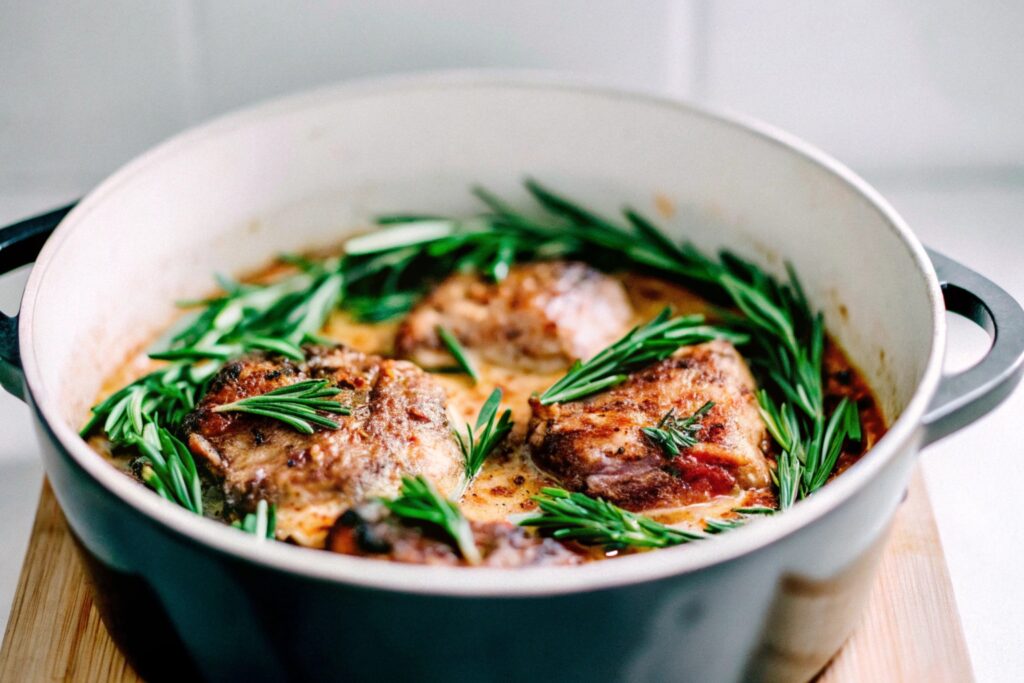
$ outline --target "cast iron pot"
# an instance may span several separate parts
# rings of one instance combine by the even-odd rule
[[[534,77],[462,74],[392,79],[317,91],[236,113],[180,135],[125,166],[74,207],[3,230],[0,246],[4,271],[35,259],[18,318],[2,319],[3,385],[32,405],[48,476],[88,568],[105,623],[140,673],[152,679],[267,680],[542,680],[557,676],[583,680],[804,680],[820,670],[849,634],[862,607],[885,538],[919,448],[987,413],[1019,380],[1024,350],[1024,313],[1006,293],[980,275],[924,249],[894,210],[856,175],[806,144],[765,126],[664,99]],[[467,189],[479,182],[518,202],[524,173],[610,213],[626,202],[657,216],[674,237],[690,239],[707,251],[727,246],[777,272],[790,261],[836,337],[873,385],[892,429],[856,466],[794,509],[709,541],[580,567],[515,570],[440,568],[393,564],[264,542],[174,506],[113,469],[76,434],[105,377],[174,317],[173,301],[207,295],[213,271],[241,274],[263,265],[277,253],[332,244],[377,213],[410,210],[460,214],[476,210]],[[942,377],[946,309],[963,313],[987,328],[995,340],[986,358],[963,374]]]

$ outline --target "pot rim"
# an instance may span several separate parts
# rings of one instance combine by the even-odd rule
[[[197,543],[232,558],[313,579],[383,590],[433,595],[521,597],[589,591],[644,582],[706,569],[757,551],[812,524],[867,487],[896,456],[916,448],[923,414],[940,381],[945,345],[945,315],[940,285],[923,246],[890,204],[853,171],[807,142],[750,117],[721,109],[715,109],[644,91],[611,86],[594,79],[528,71],[462,70],[370,78],[281,97],[213,119],[176,135],[132,160],[101,183],[72,210],[45,244],[33,268],[23,296],[19,326],[19,339],[28,394],[37,416],[69,457],[105,490],[183,541]],[[165,500],[113,468],[65,422],[57,406],[44,391],[32,333],[36,300],[50,265],[67,236],[86,222],[95,205],[168,157],[188,153],[195,144],[211,136],[303,108],[400,90],[492,88],[575,91],[602,98],[627,99],[695,114],[751,133],[804,158],[847,184],[882,217],[904,246],[928,288],[933,330],[924,374],[907,406],[870,453],[821,490],[786,512],[716,537],[713,543],[699,543],[574,567],[544,567],[515,569],[424,567],[342,555],[280,543],[260,543],[222,523],[197,516]]]

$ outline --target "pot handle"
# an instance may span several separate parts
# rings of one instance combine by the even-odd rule
[[[991,411],[1010,395],[1019,382],[1024,370],[1024,308],[1003,289],[978,273],[943,255],[929,249],[928,254],[933,264],[942,289],[946,309],[970,319],[989,333],[992,343],[984,358],[967,370],[943,377],[923,419],[925,445],[932,443],[972,423]]]
[[[46,240],[64,217],[78,202],[73,203],[0,229],[0,275],[34,261]],[[0,311],[0,385],[10,393],[19,398],[24,398],[24,389],[20,363],[20,354],[18,344],[18,315],[8,316]]]

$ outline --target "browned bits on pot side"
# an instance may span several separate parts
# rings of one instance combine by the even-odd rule
[[[824,359],[826,406],[830,411],[845,396],[856,403],[861,422],[863,437],[860,443],[846,443],[839,459],[833,477],[840,474],[853,464],[883,436],[887,429],[884,417],[875,397],[862,375],[854,369],[839,347],[830,340],[826,345]]]

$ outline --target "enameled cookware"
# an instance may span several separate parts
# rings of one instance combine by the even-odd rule
[[[1024,337],[1024,313],[1002,289],[949,259],[927,252],[892,208],[856,175],[810,146],[761,124],[661,98],[537,77],[483,73],[388,79],[315,91],[235,113],[177,136],[122,168],[75,206],[0,232],[3,270],[35,260],[18,317],[0,320],[3,384],[33,407],[46,470],[94,583],[104,622],[141,673],[151,679],[270,680],[548,680],[715,681],[808,679],[826,663],[855,624],[914,460],[921,447],[983,415],[1008,394],[1020,377]],[[467,189],[475,182],[525,202],[519,183],[525,173],[609,213],[627,202],[657,216],[671,235],[710,250],[726,246],[777,272],[789,260],[835,336],[872,384],[892,428],[876,447],[841,477],[790,511],[705,542],[579,567],[506,571],[400,565],[263,542],[172,505],[112,468],[76,435],[105,377],[174,317],[174,301],[208,294],[213,271],[242,274],[266,264],[276,253],[333,244],[377,213],[410,210],[457,214],[476,210]],[[960,375],[942,377],[946,308],[966,314],[988,328],[995,341],[986,359]]]

